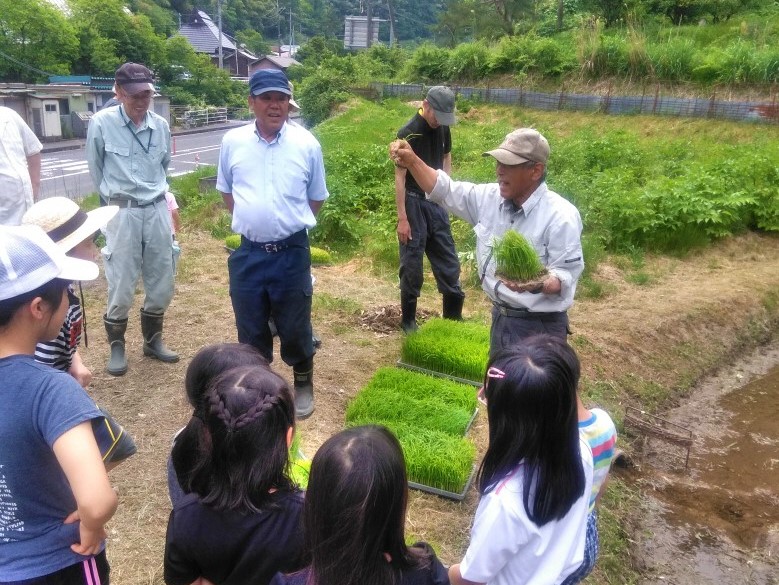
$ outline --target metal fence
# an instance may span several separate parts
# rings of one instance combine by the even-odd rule
[[[716,93],[709,97],[683,98],[663,95],[659,86],[641,95],[625,96],[612,94],[610,90],[604,95],[592,95],[569,93],[564,90],[554,93],[546,93],[516,88],[480,88],[452,86],[453,91],[463,98],[491,103],[512,104],[522,107],[545,110],[564,110],[597,112],[616,115],[641,114],[733,120],[779,124],[779,105],[776,92],[767,100],[760,102],[749,101],[743,102],[716,99]],[[423,84],[374,84],[374,88],[383,96],[407,97],[421,99],[426,88]]]
[[[216,124],[224,123],[230,120],[236,120],[247,119],[249,116],[248,108],[237,108],[215,107],[197,109],[186,106],[171,106],[171,125],[186,129],[201,127]]]

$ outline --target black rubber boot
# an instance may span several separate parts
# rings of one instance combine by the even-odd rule
[[[314,409],[313,378],[313,357],[294,366],[293,365],[295,413],[297,419],[302,420],[308,418],[313,413]]]
[[[453,320],[462,321],[462,310],[464,302],[464,296],[449,294],[447,295],[443,295],[443,318]]]
[[[401,292],[401,329],[407,334],[417,331],[418,327],[416,320],[417,298]]]
[[[169,349],[162,340],[162,333],[164,317],[163,313],[158,314],[146,312],[141,308],[141,328],[144,341],[143,346],[143,352],[145,356],[153,357],[167,363],[173,363],[179,361],[179,355]]]
[[[104,323],[110,346],[110,357],[106,369],[109,374],[113,376],[123,376],[127,371],[128,367],[125,352],[125,335],[128,319],[110,319],[104,315]]]

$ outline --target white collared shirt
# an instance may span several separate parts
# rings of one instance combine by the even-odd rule
[[[476,236],[476,256],[482,287],[493,302],[515,308],[524,308],[534,312],[560,312],[568,310],[572,305],[578,279],[584,268],[581,240],[582,224],[580,214],[574,205],[553,191],[543,181],[519,209],[502,197],[497,183],[481,184],[454,181],[440,169],[436,184],[428,197],[472,225]],[[561,293],[552,295],[513,292],[495,276],[496,263],[492,251],[494,240],[502,237],[509,229],[522,233],[535,249],[542,263],[561,283]]]
[[[31,181],[28,168],[27,157],[35,155],[41,151],[42,145],[31,129],[26,124],[19,114],[7,107],[0,107],[0,224],[9,225],[18,225],[25,211],[33,205],[33,194]]]
[[[265,242],[282,240],[304,229],[313,228],[317,223],[308,201],[324,201],[329,195],[325,182],[325,173],[321,146],[313,135],[303,127],[286,123],[270,143],[263,139],[253,123],[229,131],[223,138],[220,155],[216,188],[222,193],[232,193],[234,204],[232,223],[232,230],[255,242]]]

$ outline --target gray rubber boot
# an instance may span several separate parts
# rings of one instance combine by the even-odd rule
[[[462,321],[462,310],[464,302],[464,296],[448,294],[443,296],[443,310],[442,315],[444,319]]]
[[[401,292],[401,329],[407,334],[417,331],[418,327],[416,320],[417,298]]]
[[[106,369],[109,374],[113,376],[123,376],[127,371],[128,367],[125,352],[125,336],[128,320],[110,319],[104,315],[104,323],[110,346],[110,357]]]
[[[300,420],[306,419],[313,413],[314,409],[313,378],[313,359],[310,359],[293,366],[294,382],[294,397],[296,418]]]
[[[179,361],[179,355],[167,348],[162,339],[162,334],[164,314],[159,314],[149,313],[141,309],[141,327],[144,341],[143,346],[143,352],[145,356],[152,357],[164,362],[171,363]]]

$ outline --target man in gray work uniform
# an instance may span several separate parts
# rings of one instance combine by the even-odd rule
[[[166,175],[170,159],[170,130],[166,120],[149,109],[154,92],[152,73],[142,64],[126,63],[116,71],[115,84],[119,106],[102,110],[95,115],[89,124],[86,149],[90,174],[102,200],[107,204],[119,206],[121,211],[105,228],[106,244],[102,251],[108,287],[108,301],[104,321],[111,349],[107,372],[118,377],[126,372],[125,333],[139,275],[143,275],[145,297],[141,313],[144,355],[166,362],[176,362],[180,358],[162,342],[163,317],[174,295],[174,271],[171,220],[165,197],[168,187]]]

